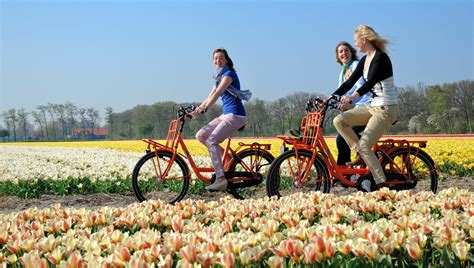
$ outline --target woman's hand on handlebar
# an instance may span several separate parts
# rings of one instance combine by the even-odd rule
[[[206,108],[199,106],[197,107],[196,107],[194,111],[191,113],[190,114],[191,117],[194,117],[202,114],[206,112],[207,110]]]

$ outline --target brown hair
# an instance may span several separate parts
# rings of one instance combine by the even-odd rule
[[[390,42],[386,39],[382,38],[373,28],[367,25],[361,24],[356,28],[355,33],[357,33],[361,39],[365,39],[368,41],[377,48],[381,50],[383,52],[387,53],[386,48],[386,47]]]
[[[338,56],[338,48],[341,46],[345,46],[350,49],[351,55],[351,60],[358,60],[357,52],[355,48],[351,46],[348,42],[344,41],[340,41],[342,42],[338,43],[335,49],[336,57],[336,62],[340,64],[341,65],[343,64],[340,60]]]
[[[229,69],[235,72],[235,71],[234,67],[233,62],[229,56],[227,52],[224,48],[218,48],[213,51],[213,57],[216,53],[220,52],[224,53],[225,58],[227,62],[227,67],[228,65]]]

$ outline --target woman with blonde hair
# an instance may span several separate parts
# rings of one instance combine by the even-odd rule
[[[356,68],[346,82],[345,82],[332,94],[341,96],[341,103],[345,105],[366,94],[372,94],[372,100],[370,105],[358,107],[344,112],[335,117],[334,121],[334,126],[343,137],[352,150],[358,152],[369,168],[373,176],[373,180],[368,177],[361,177],[359,181],[362,189],[366,191],[372,191],[385,182],[386,179],[382,168],[377,158],[371,149],[388,128],[396,121],[399,113],[398,98],[394,84],[392,63],[386,51],[388,40],[383,38],[371,27],[367,25],[359,25],[354,32],[354,39],[355,45],[365,56],[361,58]],[[361,76],[365,79],[365,84],[350,95],[346,96],[344,94],[351,89]],[[351,126],[366,125],[364,131],[360,132],[361,138],[359,139]]]

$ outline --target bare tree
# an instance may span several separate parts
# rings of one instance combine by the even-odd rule
[[[19,127],[20,126],[21,126],[23,133],[24,141],[27,141],[28,132],[27,130],[28,118],[28,114],[23,107],[22,109],[19,109],[17,114]]]
[[[43,136],[44,138],[43,133],[43,124],[41,116],[42,115],[38,112],[34,111],[33,110],[32,115],[34,122],[36,122],[39,126],[42,138]]]
[[[83,139],[85,138],[86,124],[86,109],[82,108],[79,108],[78,112],[81,120],[82,126],[82,128],[81,135]]]
[[[44,124],[44,128],[46,135],[46,139],[49,140],[49,133],[47,123],[46,114],[47,110],[47,106],[41,105],[37,106],[38,111],[39,110],[43,120]]]
[[[65,140],[66,138],[66,123],[65,119],[66,113],[66,106],[63,104],[53,104],[53,108],[56,114],[59,118],[59,122],[61,126],[61,131],[62,139]]]
[[[99,113],[96,109],[92,108],[88,108],[86,111],[86,113],[88,117],[89,121],[91,125],[92,135],[94,132],[94,127],[98,125],[99,121]]]
[[[2,113],[2,115],[4,119],[5,124],[7,125],[7,129],[13,131],[13,137],[15,142],[17,141],[16,136],[16,127],[18,118],[17,117],[17,113],[15,109],[10,109],[6,112]]]
[[[69,131],[68,129],[67,134],[68,132],[71,136],[73,140],[74,139],[73,130],[76,124],[76,120],[75,117],[78,111],[78,108],[73,104],[69,102],[66,102],[65,107],[68,120]]]
[[[289,114],[290,108],[287,102],[282,98],[279,99],[275,101],[274,101],[269,104],[269,110],[268,112],[273,119],[277,122],[277,127],[276,132],[280,134],[283,134],[288,130],[286,125],[285,122],[287,119],[287,115]]]
[[[109,137],[112,138],[113,136],[114,123],[114,119],[113,108],[109,106],[105,108],[106,114],[105,120],[107,125],[108,125],[109,131]]]
[[[471,118],[473,115],[474,109],[474,81],[470,80],[464,80],[456,83],[455,85],[454,104],[459,108],[463,118],[464,118],[466,126],[466,130],[472,133],[471,122]]]
[[[52,127],[52,131],[54,140],[57,140],[56,130],[55,123],[54,115],[55,113],[55,105],[50,103],[48,103],[47,107],[46,105],[46,110],[49,114],[51,119]]]

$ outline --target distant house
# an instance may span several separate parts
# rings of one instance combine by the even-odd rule
[[[73,135],[75,139],[84,139],[88,140],[105,139],[108,135],[108,128],[102,128],[98,127],[100,128],[73,128]]]

